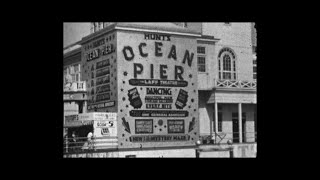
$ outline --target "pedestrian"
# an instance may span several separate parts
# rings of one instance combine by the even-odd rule
[[[71,142],[73,142],[69,145],[71,146],[73,151],[75,151],[77,145],[77,141],[75,131],[72,132]]]
[[[88,149],[93,149],[93,143],[92,136],[93,138],[93,133],[90,131],[87,136],[88,145]]]

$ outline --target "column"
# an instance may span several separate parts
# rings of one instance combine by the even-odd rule
[[[215,143],[217,141],[217,137],[218,127],[218,105],[216,101],[215,102],[214,104],[215,108],[214,106],[215,110]]]
[[[238,112],[239,126],[239,143],[242,143],[242,105],[240,102],[238,105]]]

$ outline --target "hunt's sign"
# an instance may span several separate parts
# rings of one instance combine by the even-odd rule
[[[190,36],[178,36],[170,34],[149,33],[141,32],[117,31],[118,93],[119,104],[118,109],[118,134],[119,148],[141,148],[146,147],[179,146],[194,145],[199,136],[197,76],[196,39]]]

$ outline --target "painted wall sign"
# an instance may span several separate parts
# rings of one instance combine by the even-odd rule
[[[184,87],[188,86],[188,82],[186,81],[168,80],[150,79],[130,79],[129,82],[130,85],[135,86],[155,86],[172,87]]]
[[[168,132],[169,134],[174,133],[185,133],[185,129],[184,120],[167,120],[168,126],[167,124],[168,130]]]
[[[136,135],[129,137],[130,142],[136,143],[143,142],[166,142],[170,141],[174,142],[179,141],[186,141],[190,140],[190,136],[188,135],[145,135],[141,136]]]
[[[68,121],[73,121],[78,120],[78,114],[74,115],[69,115],[65,116],[65,120]]]
[[[96,86],[103,84],[110,83],[110,77],[108,74],[107,76],[101,77],[96,79]]]
[[[106,127],[113,128],[114,126],[114,122],[112,121],[97,121],[97,128],[108,128]]]
[[[96,102],[105,101],[106,100],[110,100],[110,93],[102,93],[104,94],[100,94],[96,95]]]
[[[87,108],[89,110],[97,108],[102,108],[111,107],[115,106],[115,101],[111,101],[109,102],[105,102],[94,104],[88,105]]]
[[[111,136],[116,137],[117,135],[117,124],[115,120],[100,120],[98,121],[94,121],[94,134],[98,139],[95,140],[101,145],[105,143],[107,143],[108,139],[99,139],[99,137]]]
[[[110,60],[108,59],[106,60],[104,60],[96,63],[96,70],[101,68],[106,67],[110,65]]]
[[[90,61],[96,59],[100,57],[100,49],[96,49],[91,51],[85,55],[86,59],[86,61]]]
[[[115,32],[109,32],[107,33],[101,34],[83,44],[81,49],[83,54],[82,59],[83,71],[81,71],[81,76],[85,82],[87,80],[88,100],[88,104],[87,108],[88,112],[117,112],[117,106],[115,106],[115,101],[118,101],[117,92],[117,61],[116,46],[117,48]]]
[[[78,93],[76,94],[64,94],[64,100],[85,100],[86,99],[86,95],[83,93]]]
[[[128,95],[130,103],[130,105],[134,107],[135,108],[141,108],[142,104],[142,102],[138,91],[137,88],[133,88],[133,89],[128,90]]]
[[[110,67],[107,67],[102,69],[96,70],[96,76],[94,77],[98,77],[103,76],[109,74],[110,74]]]
[[[181,111],[163,110],[133,110],[129,111],[130,116],[135,117],[187,117],[189,116],[189,112],[187,111]]]
[[[181,36],[177,36],[169,34],[149,33],[142,32],[118,31],[117,36],[118,78],[119,113],[118,132],[119,148],[131,148],[171,146],[184,146],[188,145],[193,146],[199,137],[198,112],[197,67],[196,56],[197,43],[195,37]]]
[[[93,120],[94,119],[93,114],[94,113],[82,113],[78,115],[79,122],[80,121]]]
[[[166,41],[170,41],[170,36],[172,35],[165,34],[161,34],[149,33],[145,33],[144,35],[144,39],[149,40],[159,40]]]
[[[135,122],[135,133],[138,134],[146,134],[151,133],[152,135],[153,131],[153,120],[151,119],[136,119]]]
[[[79,119],[79,121],[96,120],[105,121],[109,120],[107,121],[116,121],[117,117],[117,114],[116,113],[102,112],[92,112],[88,113],[82,113],[78,115]]]
[[[101,86],[96,87],[96,94],[102,93],[105,92],[109,92],[110,90],[110,84],[106,84]]]

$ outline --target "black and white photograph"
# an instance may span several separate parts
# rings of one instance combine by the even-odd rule
[[[257,158],[257,36],[258,32],[255,22],[63,22],[63,83],[63,121],[61,117],[63,135],[61,140],[62,158]]]

